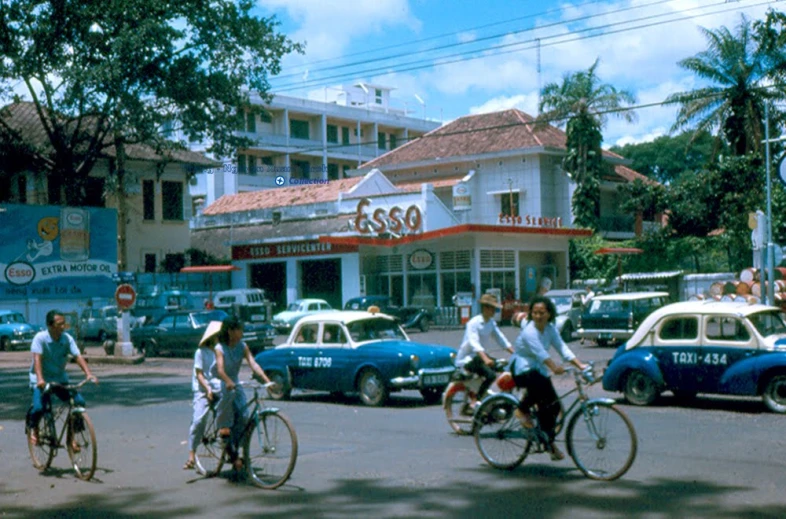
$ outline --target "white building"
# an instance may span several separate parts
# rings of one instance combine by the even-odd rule
[[[251,103],[257,108],[264,108],[263,114],[246,110],[245,115],[238,123],[238,133],[255,141],[251,147],[241,150],[222,168],[198,175],[191,186],[191,194],[205,208],[223,195],[282,187],[275,180],[281,176],[284,185],[291,185],[290,180],[309,179],[337,180],[345,177],[347,172],[438,127],[440,123],[415,117],[415,99],[409,106],[391,96],[391,88],[379,85],[359,83],[338,88],[326,88],[324,101],[276,95],[268,105],[257,95],[251,94]]]

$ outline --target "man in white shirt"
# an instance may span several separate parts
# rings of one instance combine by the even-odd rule
[[[456,358],[456,367],[481,376],[485,379],[478,391],[478,396],[482,398],[495,379],[497,373],[492,369],[495,361],[486,353],[486,349],[491,345],[492,338],[503,348],[512,354],[514,350],[511,344],[499,329],[494,318],[496,310],[503,308],[494,295],[490,294],[483,294],[479,301],[482,312],[467,322],[464,337]]]

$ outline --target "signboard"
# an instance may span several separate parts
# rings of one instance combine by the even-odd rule
[[[232,260],[262,259],[279,258],[297,256],[307,256],[331,254],[354,253],[358,251],[358,247],[353,245],[339,245],[328,243],[323,243],[316,240],[298,241],[282,243],[251,245],[237,245],[232,247]]]
[[[394,205],[389,211],[384,208],[379,207],[369,214],[364,210],[371,205],[371,199],[363,198],[358,203],[354,223],[354,227],[357,232],[363,234],[381,234],[388,232],[397,234],[417,232],[421,231],[423,227],[423,215],[418,205],[410,205],[406,210]]]
[[[10,204],[0,204],[0,300],[111,297],[116,285],[112,277],[117,271],[117,212],[113,209]]]
[[[453,211],[462,211],[471,210],[471,195],[469,187],[466,183],[460,182],[453,186],[452,190],[453,194]]]
[[[136,299],[136,293],[133,287],[128,284],[120,284],[115,291],[115,300],[119,309],[124,310],[131,308],[134,304]]]
[[[418,270],[422,270],[430,268],[433,264],[433,255],[428,251],[424,249],[420,249],[415,251],[411,254],[409,259],[411,267]]]
[[[520,216],[522,215],[512,216],[500,213],[499,215],[499,223],[508,223],[512,225],[519,225],[531,227],[537,227],[558,228],[562,227],[562,217],[548,217],[529,215]]]

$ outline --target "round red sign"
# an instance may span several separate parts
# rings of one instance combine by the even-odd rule
[[[118,308],[123,309],[123,310],[128,309],[134,305],[136,297],[135,289],[129,284],[122,284],[117,287],[115,294],[115,298]]]

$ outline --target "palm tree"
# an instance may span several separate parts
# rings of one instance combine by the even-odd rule
[[[782,47],[766,47],[756,36],[748,19],[743,14],[734,34],[726,26],[715,30],[701,28],[708,42],[708,49],[678,63],[681,67],[691,71],[710,85],[690,91],[673,94],[667,98],[666,103],[677,103],[681,105],[672,132],[693,125],[697,136],[702,131],[717,132],[717,139],[724,138],[737,156],[761,152],[764,129],[763,124],[765,103],[786,99],[782,89],[766,87],[774,74],[773,64],[784,62],[784,51]]]
[[[635,121],[635,114],[625,108],[635,102],[635,96],[627,90],[618,90],[611,85],[601,83],[596,71],[599,63],[597,59],[589,69],[564,75],[561,84],[549,83],[542,89],[539,107],[540,114],[537,120],[539,124],[552,124],[566,127],[567,141],[567,153],[563,164],[568,175],[577,185],[572,202],[576,225],[597,229],[599,221],[601,171],[604,166],[601,149],[602,137],[601,130],[609,115],[615,115],[629,122]]]

